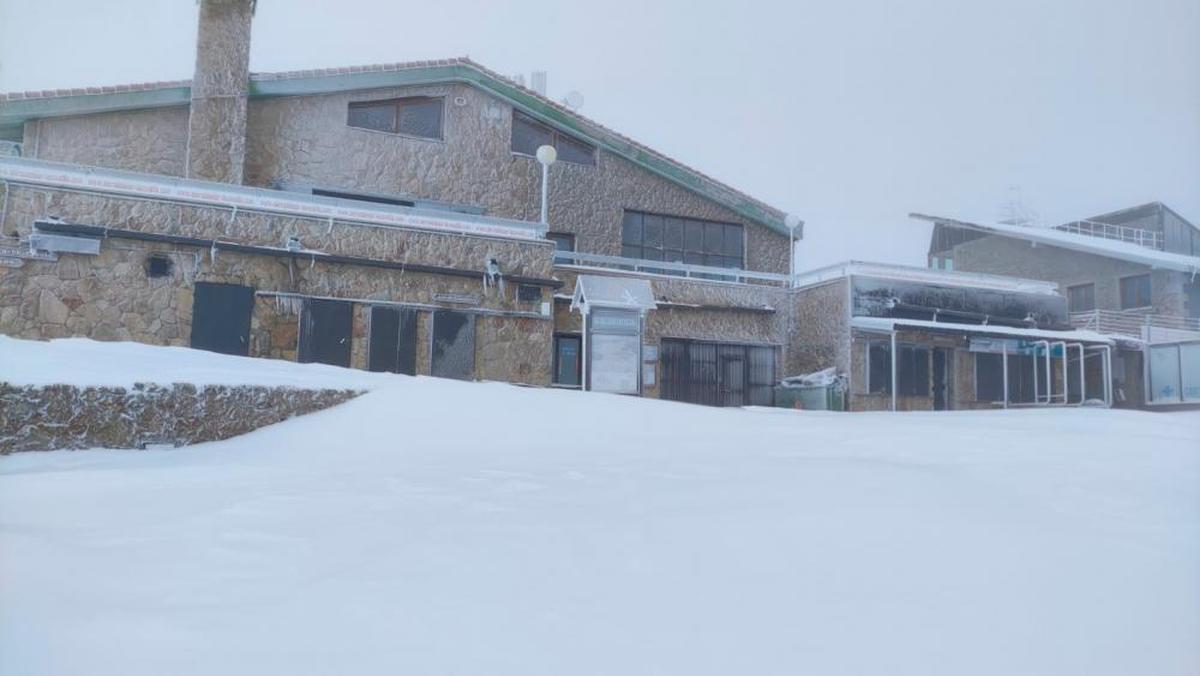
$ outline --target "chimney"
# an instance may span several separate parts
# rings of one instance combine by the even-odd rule
[[[187,150],[187,177],[236,184],[242,183],[244,162],[251,25],[256,0],[199,0],[200,7],[195,72],[192,80]]]
[[[538,71],[532,71],[530,79],[530,88],[537,93],[545,97],[547,93],[547,71]]]

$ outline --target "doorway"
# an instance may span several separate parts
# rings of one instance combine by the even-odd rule
[[[932,353],[932,384],[933,406],[934,410],[949,410],[951,406],[951,364],[954,351],[946,348],[935,348]]]
[[[306,299],[301,312],[298,361],[305,363],[313,362],[346,367],[350,367],[351,355],[352,304],[348,302],[320,299]]]
[[[224,354],[247,356],[249,351],[249,337],[254,299],[254,288],[233,284],[197,282],[194,288],[190,342],[191,347]]]

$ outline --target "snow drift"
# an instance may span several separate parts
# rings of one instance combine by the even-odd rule
[[[1200,416],[1079,409],[935,414],[846,414],[768,410],[723,410],[606,395],[385,376],[374,379],[372,392],[343,405],[230,440],[170,451],[57,452],[0,457],[0,673],[15,674],[863,674],[1194,674],[1200,671]],[[186,368],[188,351],[128,346],[130,357]],[[252,381],[256,370],[307,368],[275,362],[238,360],[234,369]]]

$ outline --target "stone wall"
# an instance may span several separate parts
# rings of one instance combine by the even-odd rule
[[[512,107],[470,85],[441,84],[308,96],[253,98],[248,103],[244,177],[246,185],[300,189],[317,187],[404,195],[484,207],[489,215],[536,221],[540,211],[540,167],[534,158],[511,152]],[[620,228],[624,208],[674,215],[739,223],[747,230],[746,257],[748,269],[784,274],[788,264],[787,236],[739,217],[735,212],[600,148],[594,166],[559,162],[551,167],[549,218],[552,230],[575,233],[578,251],[620,256]],[[43,120],[27,124],[25,146],[28,157],[183,176],[189,115],[186,107]],[[348,127],[348,102],[416,95],[445,97],[443,141]]]
[[[953,255],[955,270],[967,272],[977,272],[1059,282],[1062,293],[1066,294],[1067,287],[1080,284],[1095,283],[1096,308],[1103,310],[1120,310],[1120,278],[1152,272],[1151,267],[1145,265],[1041,244],[1035,246],[1027,241],[997,236],[989,236],[954,246]],[[1151,273],[1153,313],[1182,317],[1185,307],[1184,274],[1160,269]]]
[[[820,285],[796,290],[791,300],[792,319],[788,342],[791,347],[786,368],[786,375],[800,375],[835,366],[841,374],[850,374],[850,362],[849,343],[850,339],[849,316],[849,278],[842,278]]]
[[[0,455],[14,452],[96,448],[139,448],[149,444],[184,445],[229,438],[300,415],[324,409],[354,398],[359,392],[348,390],[306,390],[282,387],[169,385],[140,384],[128,389],[121,387],[78,387],[66,385],[16,387],[0,382]]]
[[[355,301],[351,365],[365,369],[369,333],[368,306],[373,302],[421,306],[417,341],[419,373],[429,373],[429,310],[436,306],[476,313],[477,378],[539,384],[549,383],[552,320],[540,315],[542,303],[517,300],[517,283],[485,288],[480,278],[359,266],[221,250],[215,254],[205,247],[110,238],[102,241],[100,255],[61,254],[57,261],[26,260],[21,268],[0,267],[0,333],[25,338],[45,339],[68,336],[185,346],[190,344],[193,290],[197,281],[248,285],[258,291],[251,322],[250,355],[296,359],[299,303],[276,301],[277,296],[334,298]],[[506,272],[548,278],[552,272],[550,244],[346,225],[314,226],[312,221],[243,213],[233,219],[228,211],[15,187],[9,191],[7,216],[0,228],[0,245],[20,246],[35,219],[54,214],[69,222],[100,225],[145,232],[228,239],[276,247],[288,234],[297,234],[311,247],[345,254],[482,271],[485,257],[498,257]],[[149,277],[146,264],[151,254],[165,256],[173,263],[166,277]],[[458,294],[477,299],[469,304],[446,306],[438,300],[439,294]]]

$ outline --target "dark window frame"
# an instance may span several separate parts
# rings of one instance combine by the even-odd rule
[[[1097,309],[1095,297],[1095,282],[1090,282],[1081,284],[1071,285],[1067,287],[1068,312],[1083,312],[1092,311]],[[1075,307],[1074,298],[1074,292],[1078,291],[1081,292],[1087,289],[1090,300],[1090,307],[1083,308]]]
[[[582,381],[583,345],[581,333],[563,332],[556,332],[553,336],[552,384],[558,387],[574,389],[582,389]],[[578,341],[579,355],[575,370],[575,376],[576,384],[564,383],[559,380],[560,360],[559,343],[560,339],[566,339]]]
[[[1153,284],[1150,272],[1135,275],[1130,275],[1119,278],[1119,296],[1120,306],[1122,310],[1153,308]],[[1145,280],[1145,303],[1141,303],[1142,297],[1140,286],[1133,294],[1127,294],[1127,284],[1131,282]],[[1129,295],[1137,295],[1130,299]]]
[[[932,397],[932,347],[908,343],[898,343],[896,364],[897,396],[914,397]],[[866,384],[868,394],[892,394],[891,360],[890,356],[891,346],[890,341],[871,340],[867,342]],[[886,367],[882,384],[876,383],[872,377],[872,353],[878,350],[883,354],[886,361]],[[920,370],[923,370],[923,378],[918,378]],[[924,369],[918,368],[922,361]]]
[[[531,152],[517,147],[517,124],[524,124],[541,131],[549,135],[550,143],[558,152],[558,161],[581,166],[596,166],[597,148],[594,144],[570,134],[564,133],[545,123],[521,111],[514,108],[512,112],[512,130],[510,136],[510,150],[514,154],[526,157],[535,157],[536,148]],[[569,144],[588,149],[587,161],[582,162],[569,156],[569,152],[564,152],[563,146]]]
[[[352,128],[391,134],[415,139],[445,141],[445,96],[407,96],[387,99],[349,102],[347,109],[347,126]],[[429,103],[435,101],[439,104],[440,110],[438,121],[437,136],[430,136],[401,129],[402,111],[405,105],[412,105],[418,103]],[[351,123],[351,117],[354,109],[377,108],[389,107],[393,109],[390,129],[381,129]]]
[[[973,362],[974,396],[977,403],[1004,402],[1004,357],[1000,354],[981,352],[975,352]],[[985,383],[981,397],[981,383],[985,379],[989,381]],[[995,382],[990,381],[991,376],[995,378]],[[981,379],[981,372],[985,377]]]
[[[746,230],[744,224],[664,214],[627,208],[623,210],[621,233],[622,256],[642,260],[675,262],[736,270],[746,270]]]

